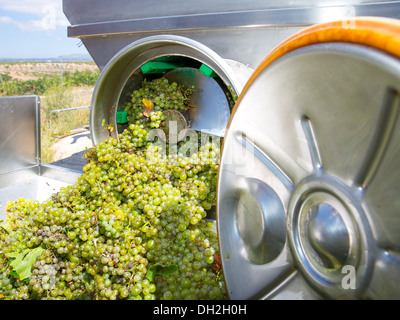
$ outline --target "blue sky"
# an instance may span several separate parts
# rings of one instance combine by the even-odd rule
[[[0,0],[0,58],[26,59],[27,58],[46,58],[72,54],[89,54],[84,45],[78,46],[81,40],[77,38],[68,38],[67,33],[67,28],[70,24],[62,10],[62,0]]]

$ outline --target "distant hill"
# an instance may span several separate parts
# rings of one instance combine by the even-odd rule
[[[88,54],[69,54],[71,55],[60,56],[55,60],[59,60],[61,59],[67,61],[82,61],[91,62],[93,61],[92,57]]]
[[[92,57],[88,54],[71,54],[69,55],[65,55],[56,57],[42,58],[27,58],[23,59],[9,58],[0,58],[0,61],[4,62],[17,61],[55,61],[59,62],[60,60],[65,61],[78,61],[89,62],[93,62],[93,61]]]

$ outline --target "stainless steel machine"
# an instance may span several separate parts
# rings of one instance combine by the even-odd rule
[[[55,192],[59,191],[61,187],[75,183],[80,175],[81,172],[43,163],[41,161],[40,124],[40,98],[37,96],[19,96],[15,97],[0,97],[0,172],[0,220],[6,219],[7,215],[6,211],[7,201],[14,201],[21,197],[32,200],[43,201],[47,199]]]
[[[93,93],[90,120],[91,135],[94,145],[117,133],[121,125],[118,117],[129,91],[139,86],[147,74],[154,72],[179,82],[194,84],[199,90],[195,98],[200,107],[194,113],[184,115],[195,130],[210,132],[224,138],[219,174],[216,217],[221,257],[227,288],[231,299],[399,299],[400,293],[396,281],[400,279],[399,201],[396,196],[400,190],[399,149],[400,63],[400,23],[396,19],[400,19],[400,1],[323,1],[319,0],[273,1],[171,1],[167,3],[154,0],[145,1],[63,0],[63,9],[71,24],[67,36],[80,38],[102,72]],[[2,163],[9,162],[9,158],[1,157]],[[28,165],[36,168],[37,162]],[[108,130],[110,125],[118,130]]]
[[[400,274],[399,266],[398,211],[399,172],[398,161],[400,155],[398,146],[400,94],[400,53],[398,46],[400,27],[399,20],[359,18],[354,29],[343,29],[340,21],[308,28],[284,42],[268,55],[249,81],[236,104],[224,142],[218,185],[218,222],[221,251],[224,255],[224,271],[230,292],[237,298],[307,298],[323,297],[333,299],[399,299],[399,291],[396,284]]]

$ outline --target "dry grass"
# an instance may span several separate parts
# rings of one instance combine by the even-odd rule
[[[60,140],[53,135],[62,134],[89,124],[89,109],[75,110],[56,113],[50,112],[53,110],[78,107],[85,106],[89,106],[94,87],[84,86],[68,88],[55,87],[48,90],[41,98],[41,146],[42,162],[49,163],[60,159],[54,159],[54,154],[53,145]],[[98,66],[93,62],[62,62],[62,67],[60,62],[0,62],[0,73],[5,74],[16,80],[22,80],[37,79],[46,75],[60,75],[61,70],[71,72],[89,70],[93,72],[98,72]]]
[[[59,140],[52,135],[61,135],[67,133],[72,130],[82,127],[89,124],[89,109],[76,110],[54,113],[50,112],[53,110],[86,106],[90,105],[91,95],[92,97],[93,87],[77,87],[73,88],[65,88],[67,89],[54,88],[48,92],[45,96],[41,97],[41,140],[42,162],[49,163],[60,159],[54,159],[54,151],[52,148],[54,144]]]
[[[63,71],[68,71],[72,73],[76,71],[80,71],[89,70],[94,72],[99,70],[96,64],[92,62],[62,62],[62,67],[60,62],[0,62],[0,73],[9,75],[14,79],[20,80],[24,80],[37,79],[45,75],[59,75],[61,72],[61,67]]]

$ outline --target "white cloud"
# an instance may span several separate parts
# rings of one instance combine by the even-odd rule
[[[12,24],[24,31],[45,31],[50,32],[58,28],[66,28],[69,24],[69,23],[62,10],[62,0],[17,0],[0,0],[0,10],[7,11],[9,15],[5,16],[0,16],[0,24]],[[21,21],[12,17],[12,13],[27,13],[32,15],[32,19]]]
[[[7,16],[0,16],[0,24],[11,24],[15,22],[13,19]]]

